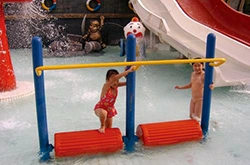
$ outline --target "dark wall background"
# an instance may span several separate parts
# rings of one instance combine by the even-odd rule
[[[104,25],[102,32],[103,36],[103,40],[110,45],[118,44],[120,38],[124,38],[123,33],[123,27],[130,21],[132,17],[137,15],[128,7],[128,0],[101,0],[101,6],[99,10],[95,12],[89,11],[86,7],[86,0],[57,0],[57,4],[56,9],[49,13],[48,14],[52,15],[58,18],[57,25],[62,25],[66,26],[66,33],[82,35],[81,28],[82,19],[84,14],[87,14],[86,25],[85,30],[87,30],[90,23],[93,19],[100,20],[100,15],[104,15],[105,18]],[[98,3],[94,0],[90,1],[90,7],[94,8]],[[46,7],[52,5],[52,0],[45,0]]]
[[[88,11],[85,4],[87,0],[57,0],[57,2],[56,9],[51,12],[52,13],[93,13],[89,11]],[[129,9],[128,4],[128,0],[101,0],[101,8],[96,12],[94,13],[130,13],[133,12]],[[93,0],[90,2],[90,6],[94,7],[97,4],[95,0]],[[52,4],[52,0],[45,0],[45,4],[47,5],[51,5]]]
[[[126,24],[130,22],[131,18],[136,15],[128,6],[128,0],[101,0],[101,6],[99,10],[95,12],[89,11],[86,7],[86,0],[57,0],[56,8],[52,11],[47,11],[41,8],[41,0],[33,0],[31,4],[25,5],[21,3],[11,3],[5,4],[4,8],[6,21],[7,32],[10,48],[16,48],[31,47],[31,40],[33,36],[38,36],[42,37],[44,45],[47,46],[52,42],[56,40],[59,40],[68,34],[82,35],[81,26],[84,15],[87,14],[86,22],[85,27],[85,31],[88,29],[90,22],[95,19],[100,21],[100,16],[102,15],[105,17],[104,26],[102,30],[103,38],[104,42],[108,45],[117,45],[120,39],[120,38],[124,38],[123,32],[123,28]],[[49,8],[52,4],[52,0],[45,0],[45,5]],[[90,1],[90,7],[94,8],[98,3],[94,0]]]

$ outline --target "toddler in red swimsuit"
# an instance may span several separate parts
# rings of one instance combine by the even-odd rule
[[[125,76],[129,73],[134,71],[134,67],[133,66],[129,69],[127,70],[119,74],[119,73],[117,70],[113,69],[108,70],[108,71],[106,75],[106,82],[103,86],[100,98],[100,100],[95,106],[94,110],[96,115],[99,117],[101,125],[99,129],[97,130],[101,133],[105,133],[105,128],[111,128],[112,126],[112,117],[116,115],[118,113],[117,112],[114,106],[118,93],[118,87],[127,85],[126,84],[126,82],[119,82],[119,79]]]

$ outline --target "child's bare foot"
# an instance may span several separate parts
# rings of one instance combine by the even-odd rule
[[[191,119],[198,121],[197,122],[201,123],[201,119],[196,116],[193,114],[191,115]]]
[[[97,130],[101,133],[105,133],[105,126],[102,126]]]

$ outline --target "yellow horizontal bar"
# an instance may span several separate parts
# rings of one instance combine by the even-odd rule
[[[132,65],[136,66],[136,70],[142,65],[154,65],[173,64],[183,64],[188,63],[205,62],[209,62],[210,66],[214,66],[216,67],[222,64],[226,61],[225,58],[207,58],[205,59],[186,59],[168,60],[163,60],[145,61],[126,62],[120,62],[104,63],[100,63],[82,64],[75,64],[63,65],[45,66],[41,66],[36,68],[36,73],[39,77],[41,75],[43,70],[52,70],[71,69],[88,68],[107,67],[128,66],[132,66]]]

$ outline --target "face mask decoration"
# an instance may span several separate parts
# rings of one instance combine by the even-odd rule
[[[137,60],[141,60],[146,57],[145,48],[145,39],[144,41],[145,28],[142,24],[137,17],[133,17],[131,21],[124,27],[124,35],[126,39],[129,34],[134,34],[136,38],[136,56]],[[125,52],[125,50],[123,54],[124,56]]]

